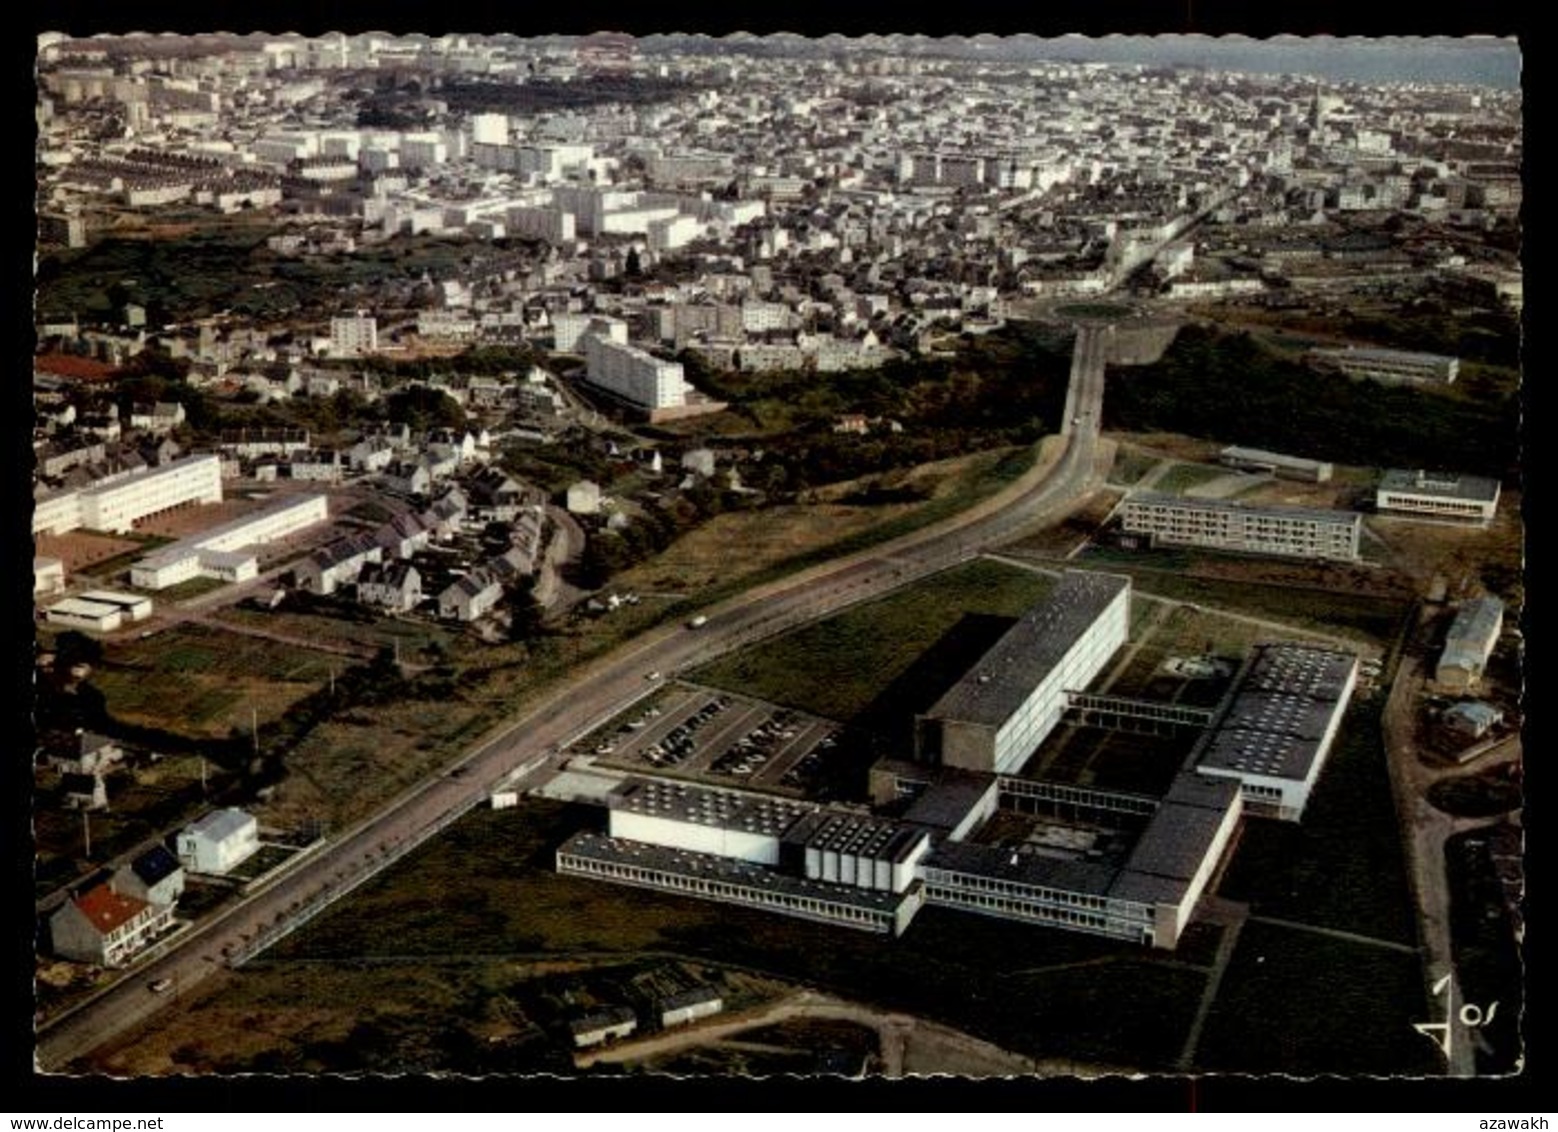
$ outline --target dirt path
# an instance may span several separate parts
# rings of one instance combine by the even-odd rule
[[[1030,1075],[1038,1071],[1038,1063],[961,1032],[900,1013],[878,1010],[808,990],[795,993],[767,1007],[674,1031],[667,1031],[576,1055],[575,1062],[581,1069],[599,1063],[635,1062],[722,1042],[748,1030],[806,1018],[848,1021],[877,1031],[884,1075],[891,1078],[920,1073],[954,1073],[976,1076]]]
[[[1211,970],[1206,980],[1194,1020],[1188,1031],[1176,1065],[1177,1070],[1188,1071],[1192,1069],[1205,1023],[1215,1001],[1244,924],[1248,919],[1247,908],[1229,901],[1215,901],[1208,904],[1209,917],[1222,924],[1223,928]]]
[[[1435,782],[1464,773],[1461,767],[1433,768],[1422,763],[1412,742],[1417,693],[1422,683],[1421,661],[1415,657],[1403,656],[1382,717],[1391,782],[1396,797],[1402,835],[1417,910],[1426,981],[1430,987],[1455,970],[1450,927],[1450,895],[1446,869],[1445,842],[1455,834],[1498,823],[1503,815],[1484,818],[1455,818],[1436,809],[1427,800],[1428,790]],[[1452,1033],[1446,1071],[1449,1076],[1466,1077],[1475,1075],[1474,1049],[1465,1034]],[[1504,749],[1502,762],[1519,757],[1519,744]],[[1438,1019],[1439,1003],[1430,1003],[1428,1021]]]

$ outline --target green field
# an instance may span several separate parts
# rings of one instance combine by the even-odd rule
[[[1430,1041],[1412,1028],[1415,1023],[1431,1020],[1417,957],[1306,931],[1258,923],[1244,925],[1217,999],[1208,1016],[1195,1060],[1201,1070],[1264,1073],[1367,1075],[1434,1075],[1443,1063]]]
[[[1012,620],[1045,596],[1055,582],[1048,576],[982,559],[950,570],[898,591],[716,661],[689,674],[696,682],[737,691],[827,718],[869,727],[909,718],[916,709],[926,707],[1005,631]]]
[[[1196,487],[1206,484],[1233,474],[1230,469],[1190,463],[1177,463],[1161,476],[1154,485],[1154,490],[1162,493],[1181,495]]]
[[[347,659],[280,642],[225,633],[199,625],[181,625],[156,634],[152,639],[119,642],[109,646],[103,662],[93,671],[92,682],[103,694],[109,715],[123,722],[196,738],[225,738],[233,727],[248,728],[252,710],[262,723],[276,720],[294,704],[349,665]]]
[[[1219,891],[1225,897],[1248,903],[1253,913],[1341,930],[1409,945],[1416,944],[1416,931],[1401,840],[1376,712],[1356,706],[1348,713],[1300,823],[1251,818]]]
[[[1130,574],[1140,592],[1292,625],[1296,629],[1338,637],[1346,637],[1381,649],[1394,640],[1407,609],[1407,600],[1346,591],[1252,581],[1237,581],[1189,574],[1199,556],[1191,550],[1155,551],[1146,555],[1090,545],[1073,565]]]
[[[1109,482],[1123,486],[1130,486],[1136,484],[1153,468],[1161,462],[1160,458],[1122,445],[1118,449],[1109,477]]]

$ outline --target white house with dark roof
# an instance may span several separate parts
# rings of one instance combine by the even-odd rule
[[[110,883],[115,892],[158,905],[175,905],[184,890],[185,871],[177,857],[165,846],[159,844],[138,855],[129,863],[117,869]]]
[[[420,574],[409,562],[399,561],[386,564],[370,564],[364,567],[357,579],[357,594],[359,602],[395,612],[406,612],[418,605],[423,599]]]
[[[365,565],[382,561],[384,550],[371,536],[358,534],[338,539],[317,551],[294,568],[294,579],[299,589],[324,595],[332,594],[341,585],[355,580]]]
[[[493,608],[501,601],[503,594],[501,584],[485,571],[473,571],[457,580],[439,593],[438,600],[440,617],[467,622],[475,621]]]

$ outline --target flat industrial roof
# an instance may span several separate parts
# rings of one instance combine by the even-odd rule
[[[1279,505],[1252,506],[1224,500],[1186,497],[1156,492],[1140,492],[1128,498],[1124,504],[1125,508],[1135,505],[1265,516],[1282,519],[1306,519],[1342,525],[1356,526],[1361,523],[1362,514],[1346,510]]]
[[[900,863],[906,861],[928,834],[925,830],[887,819],[849,813],[822,811],[802,816],[786,834],[784,840],[811,849],[840,852]]]
[[[742,885],[783,895],[820,900],[886,913],[894,911],[906,895],[793,876],[732,858],[605,836],[581,831],[564,843],[557,852],[607,863],[657,869],[686,876]]]
[[[947,830],[955,829],[994,786],[994,777],[976,772],[954,772],[952,768],[946,768],[938,780],[925,789],[913,802],[904,815],[904,820],[911,823]]]
[[[1132,579],[1123,575],[1067,570],[1048,597],[1028,611],[978,662],[957,684],[947,691],[924,717],[956,720],[998,727],[1008,719],[1118,595],[1129,590]]]
[[[142,558],[138,564],[147,568],[158,568],[179,562],[204,551],[205,544],[238,531],[250,525],[292,510],[310,508],[316,501],[326,497],[318,494],[286,497],[254,511],[191,535],[165,546]]]
[[[94,590],[82,593],[80,597],[85,600],[122,608],[131,608],[150,607],[153,603],[152,599],[144,595],[137,595],[105,590]]]
[[[1099,897],[1107,896],[1119,872],[1118,865],[1084,859],[1064,859],[1020,852],[1012,848],[961,842],[946,841],[939,844],[923,862],[924,867],[947,869],[997,880]]]
[[[781,798],[750,794],[686,783],[635,776],[625,779],[606,796],[606,804],[612,809],[688,823],[779,836],[789,830],[800,817],[818,810],[817,805]]]
[[[1228,446],[1221,450],[1220,456],[1229,459],[1268,463],[1278,466],[1313,469],[1330,467],[1328,462],[1239,446]]]
[[[1355,670],[1357,656],[1344,651],[1289,644],[1260,644],[1219,717],[1203,742],[1196,766],[1237,773],[1302,781],[1308,779],[1328,725],[1344,707],[1348,676]]]
[[[1395,361],[1422,366],[1444,366],[1458,360],[1444,353],[1422,353],[1415,350],[1386,350],[1371,346],[1318,347],[1312,351],[1325,358],[1356,358],[1360,361]]]
[[[99,601],[92,601],[77,597],[70,597],[55,603],[47,608],[47,612],[86,617],[101,617],[111,614],[123,614],[123,609],[117,605]]]
[[[1390,469],[1382,474],[1378,487],[1379,491],[1482,502],[1495,502],[1500,490],[1499,482],[1493,478],[1465,474],[1416,470]]]
[[[1185,772],[1178,776],[1133,846],[1123,866],[1086,858],[1061,859],[1016,851],[1012,848],[961,842],[942,842],[924,862],[925,867],[946,869],[998,880],[1089,896],[1126,900],[1149,904],[1181,901],[1188,883],[1204,863],[1230,807],[1238,804],[1239,783]]]
[[[1182,774],[1138,838],[1125,863],[1122,875],[1139,874],[1188,882],[1201,867],[1218,830],[1226,818],[1229,809],[1237,803],[1239,784],[1231,780],[1218,781],[1194,774]]]

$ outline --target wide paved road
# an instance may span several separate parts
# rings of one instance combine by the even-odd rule
[[[1028,473],[992,498],[949,520],[869,550],[746,593],[707,610],[708,622],[696,631],[677,625],[657,630],[588,665],[524,717],[472,752],[456,772],[414,786],[380,811],[301,862],[272,884],[176,943],[164,957],[53,1023],[40,1035],[36,1058],[42,1069],[58,1069],[162,1008],[225,965],[227,955],[297,910],[372,873],[396,847],[483,799],[489,790],[517,768],[542,761],[646,692],[653,672],[665,678],[689,666],[864,600],[880,596],[916,579],[967,560],[1041,522],[1059,517],[1097,483],[1098,437],[1108,331],[1084,325],[1079,332],[1061,436],[1046,440],[1046,452],[1063,447],[1058,459],[1041,459]],[[160,995],[150,992],[149,983],[166,978],[172,986]]]

